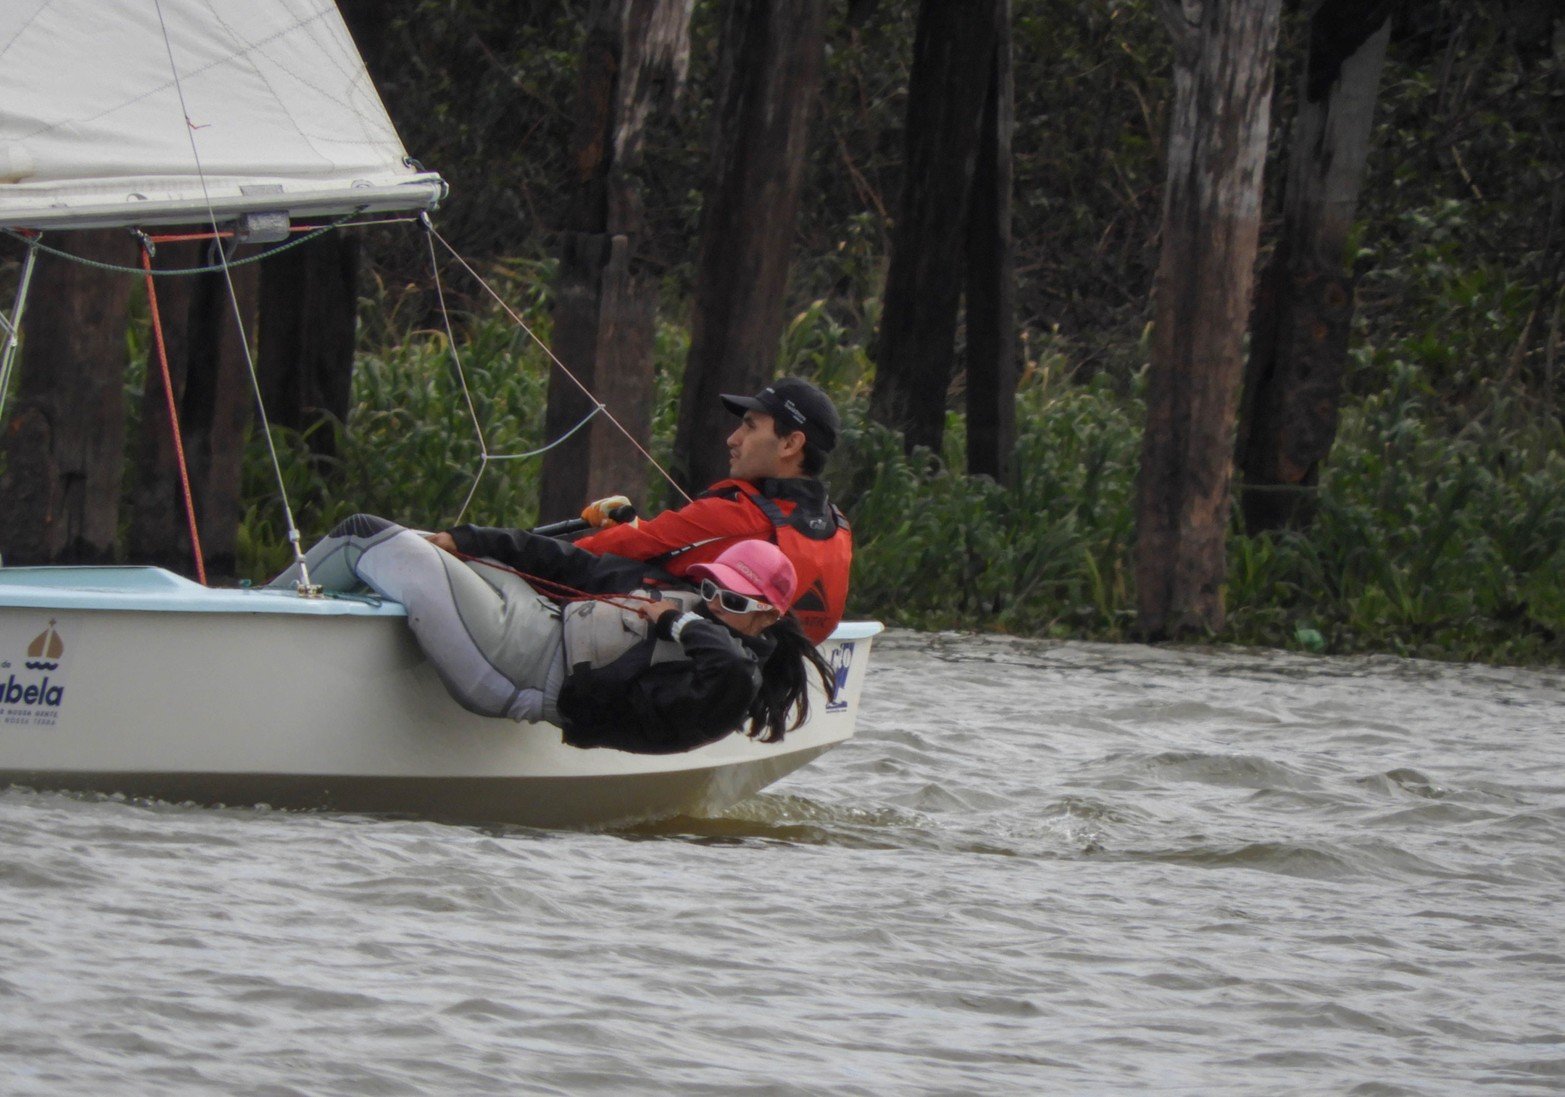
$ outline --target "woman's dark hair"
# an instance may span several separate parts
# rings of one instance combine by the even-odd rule
[[[820,674],[827,697],[834,700],[836,696],[834,672],[802,630],[797,619],[790,612],[765,631],[766,636],[775,641],[776,646],[761,667],[762,683],[759,691],[749,710],[750,721],[749,736],[764,742],[776,742],[805,721],[809,715],[808,670],[811,665]],[[789,724],[790,711],[794,717]]]

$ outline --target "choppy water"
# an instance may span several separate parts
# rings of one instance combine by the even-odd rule
[[[1410,663],[891,634],[876,645],[859,739],[726,816],[623,834],[552,833],[91,800],[21,791],[0,792],[0,1094],[963,1094],[968,1093],[1397,1094],[1565,1092],[1565,675]]]

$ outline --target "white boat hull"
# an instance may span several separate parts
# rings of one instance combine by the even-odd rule
[[[736,735],[687,754],[651,756],[567,747],[557,728],[475,716],[453,702],[410,636],[400,605],[341,599],[313,600],[266,590],[208,590],[159,569],[143,568],[0,568],[0,785],[98,792],[203,804],[250,804],[554,827],[610,826],[672,815],[717,812],[757,791],[852,736],[875,624],[845,624],[821,648],[839,670],[841,697],[831,706],[816,692],[809,721],[776,745]]]

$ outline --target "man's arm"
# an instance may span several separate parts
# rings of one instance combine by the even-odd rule
[[[676,550],[718,539],[770,537],[771,521],[747,500],[712,497],[699,499],[675,510],[666,511],[653,518],[643,519],[636,525],[617,525],[576,540],[575,546],[597,554],[614,554],[640,560],[650,560]]]

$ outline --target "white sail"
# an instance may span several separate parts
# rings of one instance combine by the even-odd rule
[[[0,5],[0,226],[43,228],[202,222],[247,211],[287,211],[292,215],[416,209],[434,205],[445,192],[440,178],[411,164],[332,0],[5,0]]]

